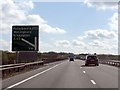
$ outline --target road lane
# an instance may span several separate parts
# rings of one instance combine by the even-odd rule
[[[46,64],[37,69],[23,73],[20,74],[6,79],[2,81],[2,88],[5,88],[17,83],[32,76],[38,73],[50,68],[64,61],[56,61],[58,62],[54,62]]]
[[[65,61],[65,62],[50,70],[31,79],[14,87],[15,88],[118,88],[118,69],[116,67],[104,65],[100,64],[100,66],[84,66],[84,61],[79,60],[75,60],[74,62]]]
[[[14,88],[94,88],[98,86],[93,85],[90,81],[90,80],[86,78],[82,72],[76,65],[74,62],[67,62],[69,61],[66,62],[51,70],[32,79],[17,86]]]
[[[100,64],[100,66],[84,66],[84,61],[80,61],[80,63],[76,63],[77,65],[82,67],[82,70],[86,71],[86,77],[89,78],[90,78],[96,81],[97,85],[99,85],[100,88],[118,88],[118,68],[116,67],[111,66],[107,65]],[[79,62],[78,60],[77,62]]]

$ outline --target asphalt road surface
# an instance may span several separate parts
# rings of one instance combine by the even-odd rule
[[[69,60],[65,60],[67,61],[56,62],[49,64],[43,67],[26,73],[9,78],[3,81],[3,88],[118,88],[118,68],[116,67],[100,64],[99,66],[84,66],[84,61],[80,60],[76,60],[73,62],[69,62]]]

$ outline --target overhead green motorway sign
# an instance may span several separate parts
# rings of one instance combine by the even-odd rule
[[[30,26],[26,25],[28,26],[24,25],[26,26],[12,26],[12,51],[38,51],[38,48],[39,44],[38,46],[39,42],[38,43],[39,40],[39,26],[35,25],[28,25]]]

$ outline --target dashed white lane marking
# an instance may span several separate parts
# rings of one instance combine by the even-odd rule
[[[86,71],[83,71],[83,73],[86,73]]]
[[[91,80],[91,82],[95,85],[96,84],[94,80]]]
[[[19,85],[35,77],[37,77],[37,76],[42,74],[58,66],[64,63],[64,62],[61,63],[56,65],[52,67],[41,72],[30,77],[17,83],[6,88],[7,89],[9,89]]]

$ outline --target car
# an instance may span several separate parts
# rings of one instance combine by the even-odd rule
[[[69,62],[70,61],[74,61],[74,58],[70,58]]]
[[[74,61],[75,56],[74,55],[72,52],[69,56],[69,61]]]
[[[95,55],[87,55],[86,58],[85,62],[85,66],[87,66],[91,64],[94,64],[95,66],[99,66],[99,61],[97,56]]]

